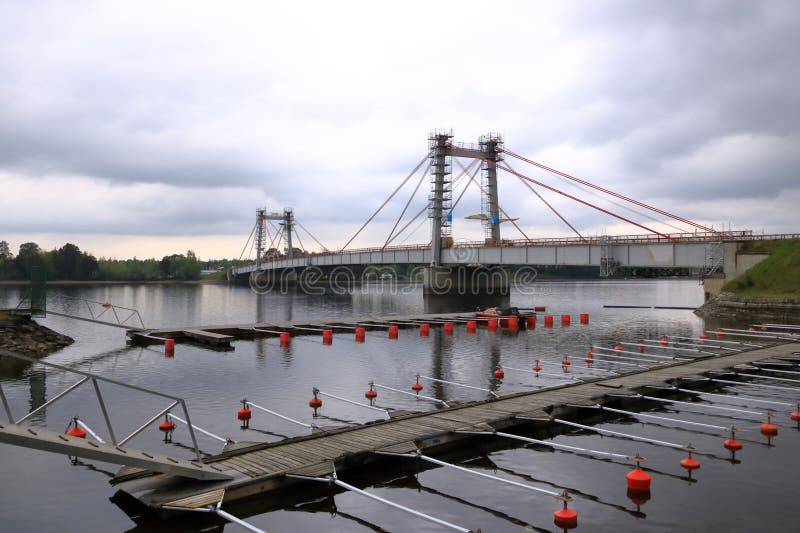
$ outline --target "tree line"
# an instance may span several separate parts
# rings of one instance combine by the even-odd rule
[[[191,250],[185,254],[173,254],[160,259],[127,259],[123,260],[96,258],[91,254],[80,250],[78,246],[68,243],[59,248],[48,251],[41,249],[38,244],[31,242],[21,244],[15,257],[6,241],[0,241],[0,280],[29,280],[34,267],[43,268],[48,279],[54,280],[141,281],[170,280],[194,280],[200,277],[202,264]]]

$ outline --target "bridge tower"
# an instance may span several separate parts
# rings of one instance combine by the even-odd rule
[[[484,228],[484,235],[487,245],[494,245],[500,242],[500,217],[498,195],[497,172],[496,163],[503,160],[498,152],[498,148],[502,148],[503,138],[500,134],[488,133],[479,137],[479,147],[483,164],[482,171],[483,175],[482,204],[482,220]]]
[[[255,241],[256,253],[256,268],[260,269],[265,250],[266,236],[266,228],[265,228],[267,217],[265,208],[257,208]]]
[[[429,197],[429,217],[431,221],[431,237],[432,255],[431,266],[438,266],[441,262],[441,249],[452,247],[452,216],[450,212],[452,201],[451,160],[450,156],[451,152],[449,145],[453,135],[452,131],[437,130],[429,135],[429,147],[431,162],[431,193]]]
[[[286,238],[287,248],[287,255],[289,258],[293,257],[293,250],[292,233],[294,226],[293,208],[289,207],[285,207],[282,216],[282,220],[279,224],[283,229]]]

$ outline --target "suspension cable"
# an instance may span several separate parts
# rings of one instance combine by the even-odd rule
[[[429,157],[429,153],[428,152],[412,171],[391,194],[371,216],[367,220],[342,248],[339,250],[343,252],[361,232],[377,215],[410,179],[422,166]]]
[[[668,217],[690,225],[703,231],[717,234],[721,233],[697,223],[649,205],[626,196],[604,188],[552,168],[529,159],[503,148],[497,150],[547,171],[582,184],[647,209]]]
[[[297,225],[307,233],[321,248],[323,252],[328,250],[327,249],[309,230],[298,221],[295,218],[295,224]]]
[[[499,203],[496,198],[495,201],[500,212],[502,212],[505,216],[523,236],[527,241],[532,241],[516,223],[510,215],[501,207]],[[489,196],[485,188],[474,180],[473,179],[471,183],[477,186],[480,190],[483,195],[484,193],[487,197]],[[489,160],[483,158],[474,156],[470,153],[470,157],[474,157],[481,160],[494,165],[498,168],[500,168],[496,163],[488,161]],[[451,148],[455,148],[461,151],[465,151],[463,150],[454,146],[455,145],[450,145]]]
[[[649,232],[654,233],[668,240],[675,242],[681,242],[677,239],[669,236],[617,214],[595,205],[534,179],[517,172],[506,166],[501,165],[493,161],[470,154],[470,157],[477,157],[487,163],[493,165],[497,168],[511,173],[523,179],[536,184],[544,188],[573,200],[577,202],[614,217],[641,228]],[[464,150],[452,144],[448,144],[449,147],[464,152]]]
[[[253,227],[249,236],[239,257],[239,260],[241,260],[243,256],[245,251],[250,243],[250,241],[254,234],[257,226],[258,222],[256,222]]]
[[[516,176],[519,180],[522,183],[532,192],[561,220],[562,220],[584,243],[586,239],[573,227],[571,223],[566,220],[560,213],[535,190],[532,185]],[[509,167],[510,169],[510,164],[506,163]]]
[[[420,187],[427,176],[432,164],[431,160],[420,178],[417,184],[405,205],[403,209],[388,236],[387,239],[382,248],[382,250],[386,248],[399,224],[417,193]]]

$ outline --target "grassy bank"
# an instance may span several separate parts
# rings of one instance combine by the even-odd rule
[[[722,291],[731,292],[738,296],[770,298],[800,298],[800,238],[791,240],[761,241],[748,242],[741,251],[755,253],[770,253],[769,257],[749,270],[745,273],[724,285]]]

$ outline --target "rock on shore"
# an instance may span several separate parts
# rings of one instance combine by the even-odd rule
[[[41,358],[75,342],[72,338],[61,334],[41,325],[28,317],[20,316],[10,316],[0,319],[0,349],[12,351],[31,357]]]
[[[746,297],[737,296],[731,293],[722,293],[704,304],[695,311],[699,315],[707,317],[746,319],[760,318],[790,323],[800,322],[800,299],[792,298],[781,299]]]

